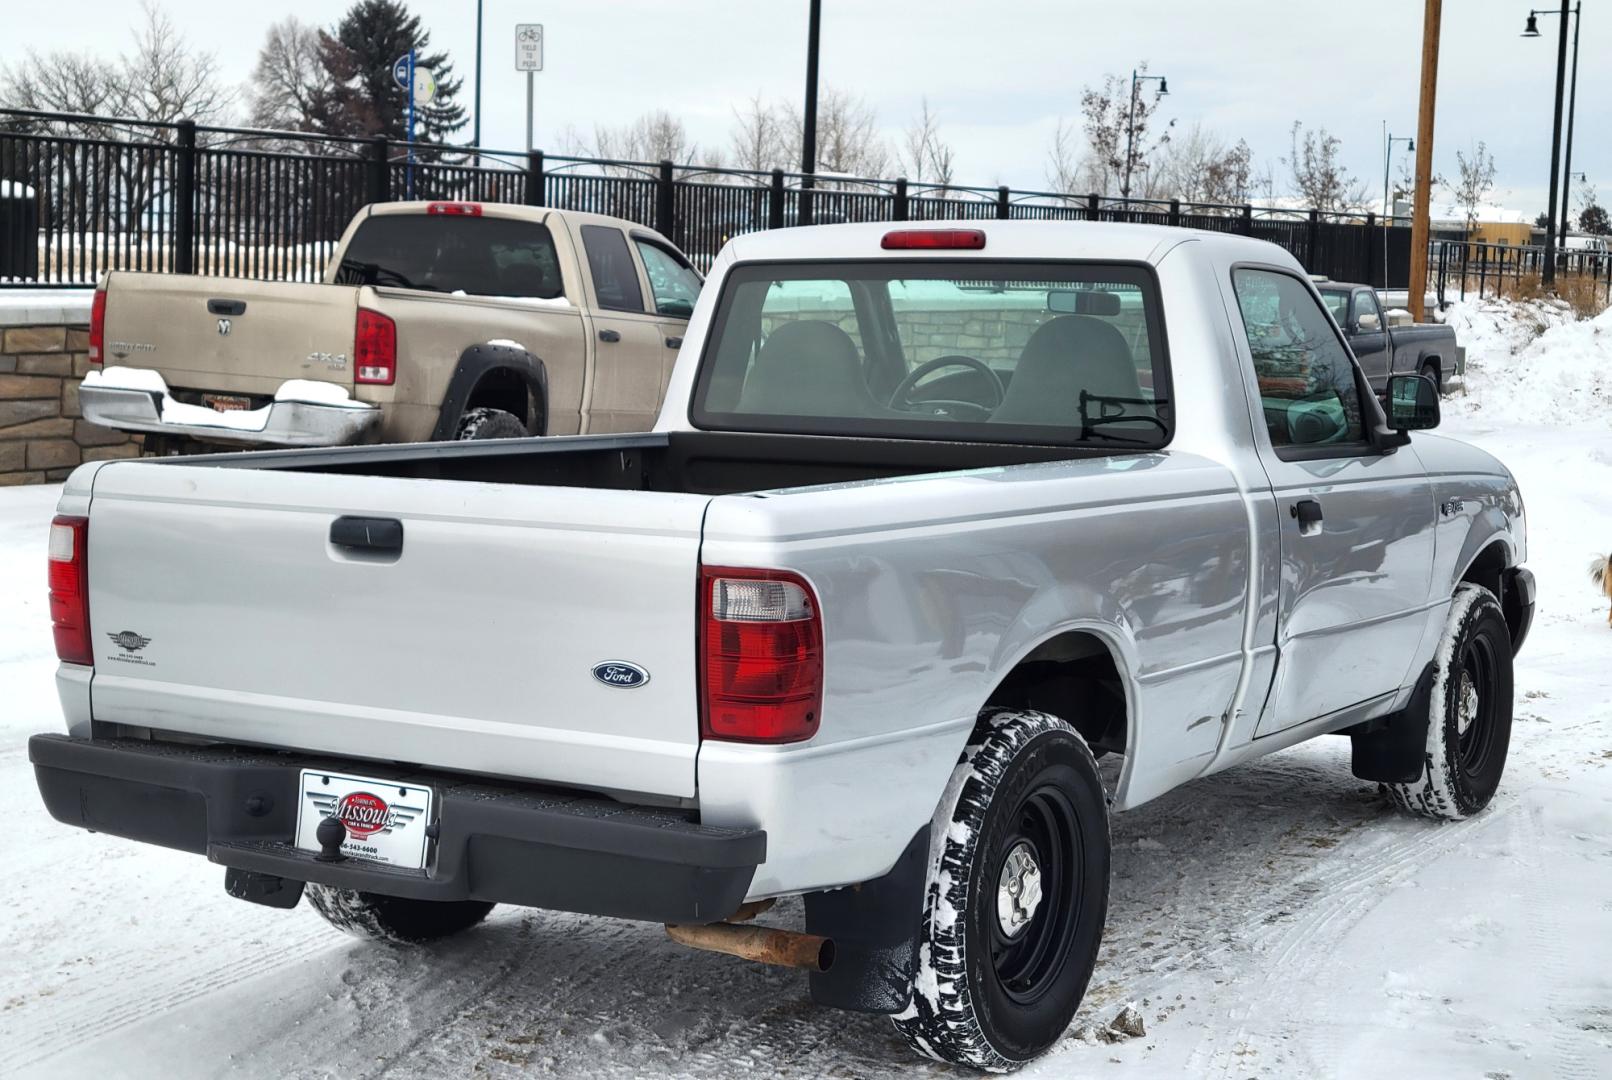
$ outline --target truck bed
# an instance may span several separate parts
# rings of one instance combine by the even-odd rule
[[[193,465],[365,476],[714,495],[759,491],[1106,455],[1109,451],[1038,445],[704,432],[657,432],[653,433],[248,453],[163,460]]]

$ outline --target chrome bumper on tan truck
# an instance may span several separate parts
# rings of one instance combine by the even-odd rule
[[[719,921],[738,910],[767,848],[765,831],[701,825],[692,811],[625,805],[599,796],[312,756],[121,738],[88,738],[42,733],[29,739],[29,754],[43,800],[52,816],[65,824],[199,854],[233,871],[227,880],[232,894],[277,906],[294,906],[305,882],[425,900],[479,900],[659,922],[704,923]],[[399,869],[348,857],[333,862],[294,846],[300,772],[306,768],[348,770],[434,789],[438,812],[428,831],[435,849],[424,870]],[[247,894],[265,888],[289,897],[289,902]]]
[[[203,441],[224,441],[292,447],[340,446],[358,442],[382,421],[382,409],[372,405],[336,405],[296,401],[277,401],[266,407],[267,419],[261,428],[239,428],[206,424],[190,424],[165,420],[161,408],[161,396],[145,390],[87,385],[80,387],[79,399],[84,420],[118,430],[189,437]]]

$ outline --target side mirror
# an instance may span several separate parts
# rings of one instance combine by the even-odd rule
[[[1389,378],[1387,385],[1387,426],[1394,431],[1424,430],[1436,427],[1440,421],[1439,391],[1433,380],[1419,375],[1394,375]]]
[[[1357,323],[1358,330],[1364,332],[1374,332],[1380,330],[1381,326],[1381,321],[1379,316],[1374,313],[1364,313],[1359,316]]]

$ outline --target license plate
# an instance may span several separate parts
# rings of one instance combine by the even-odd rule
[[[315,833],[322,819],[333,816],[343,821],[348,833],[341,852],[352,858],[412,869],[425,867],[428,839],[425,831],[431,820],[433,792],[429,787],[401,785],[396,781],[302,769],[295,846],[315,853],[321,849]]]
[[[210,394],[203,394],[203,400],[206,405],[219,412],[246,411],[250,409],[251,405],[248,397],[232,395]]]

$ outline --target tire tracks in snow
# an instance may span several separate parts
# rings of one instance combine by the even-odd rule
[[[1519,805],[1515,800],[1491,808],[1479,819],[1446,825],[1408,820],[1404,824],[1419,830],[1377,846],[1334,868],[1330,860],[1292,885],[1278,909],[1303,912],[1297,918],[1272,924],[1280,929],[1253,934],[1242,946],[1258,964],[1259,976],[1239,994],[1240,1002],[1227,1025],[1214,1025],[1187,1058],[1192,1076],[1245,1077],[1251,1069],[1245,1057],[1260,1034],[1258,1018],[1292,1012],[1291,986],[1316,986],[1315,975],[1333,959],[1333,947],[1396,887],[1411,878],[1428,862],[1471,841],[1474,835],[1508,823],[1517,815]],[[1338,1058],[1326,1049],[1334,1034],[1323,1024],[1307,1030],[1305,1039],[1285,1042],[1282,1049],[1292,1057],[1279,1063],[1281,1075],[1331,1076]]]

